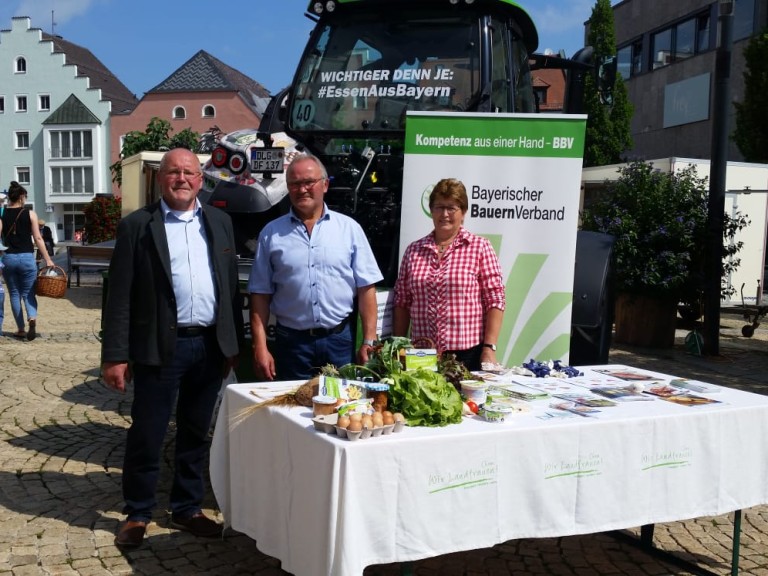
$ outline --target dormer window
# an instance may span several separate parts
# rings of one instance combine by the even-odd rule
[[[18,73],[22,74],[26,73],[27,69],[26,60],[24,57],[18,57],[15,62],[15,72]]]
[[[215,110],[214,106],[210,105],[207,105],[203,107],[203,109],[202,114],[203,118],[214,118],[215,116]]]
[[[173,113],[173,119],[185,119],[186,117],[186,112],[183,106],[178,106],[174,108]]]

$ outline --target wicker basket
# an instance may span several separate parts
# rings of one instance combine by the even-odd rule
[[[65,294],[67,286],[67,279],[66,272],[60,267],[55,266],[51,267],[45,267],[39,270],[36,283],[36,296],[56,298],[62,298]]]

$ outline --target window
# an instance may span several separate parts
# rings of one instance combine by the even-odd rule
[[[652,35],[651,40],[651,69],[656,69],[677,62],[685,60],[697,54],[710,49],[710,18],[709,9]]]
[[[16,167],[16,181],[23,185],[29,185],[31,181],[30,176],[30,167]]]
[[[50,150],[52,158],[90,158],[93,156],[92,147],[92,132],[88,129],[83,131],[52,131],[50,134]]]
[[[26,112],[27,110],[27,97],[25,96],[16,96],[16,111],[19,112]]]
[[[51,169],[51,194],[56,195],[83,194],[94,195],[94,180],[92,167],[78,166],[73,167],[56,167]]]
[[[38,102],[38,111],[50,111],[50,95],[46,94],[40,94]]]
[[[176,119],[185,119],[186,117],[186,112],[183,106],[178,106],[174,108],[173,113],[173,118]]]
[[[697,52],[704,52],[710,48],[710,16],[709,12],[705,12],[697,17]]]
[[[506,48],[506,26],[501,22],[494,21],[491,28],[492,36],[492,51],[493,65],[492,70],[491,95],[493,110],[497,111],[506,112],[510,110],[509,96],[510,88],[510,81],[509,60],[507,57],[508,52]]]
[[[16,149],[29,149],[29,132],[15,132],[16,140]]]
[[[15,66],[15,72],[21,74],[26,73],[27,70],[26,61],[24,57],[19,57],[16,59]]]
[[[630,45],[618,49],[617,54],[617,71],[619,75],[626,80],[631,76],[632,64],[632,46]]]
[[[215,110],[214,106],[210,105],[207,105],[203,107],[202,117],[207,118],[214,118],[215,116]]]
[[[675,28],[674,60],[677,61],[689,58],[694,55],[696,46],[696,19],[691,19],[678,24]]]
[[[652,36],[652,68],[654,70],[667,65],[671,63],[672,43],[672,29],[667,29]]]
[[[735,41],[753,36],[755,25],[755,0],[736,0],[733,9],[733,40]]]

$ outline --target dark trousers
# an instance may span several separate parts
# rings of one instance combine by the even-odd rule
[[[461,362],[469,371],[477,371],[481,369],[480,357],[482,350],[482,345],[480,344],[476,346],[465,350],[446,351],[444,354],[454,354],[457,360]]]
[[[354,361],[355,353],[350,322],[339,333],[322,336],[309,335],[304,331],[300,331],[277,325],[275,335],[275,348],[273,356],[275,360],[277,379],[282,380],[307,380],[319,373],[321,368],[327,364],[332,364],[338,368]]]
[[[149,521],[157,504],[156,491],[160,470],[160,460],[165,437],[175,407],[176,436],[173,477],[170,499],[170,512],[179,517],[188,517],[199,511],[204,495],[204,470],[209,448],[209,429],[218,393],[221,385],[224,359],[217,343],[214,330],[203,335],[178,338],[173,360],[163,367],[134,365],[134,398],[131,411],[132,422],[128,431],[122,479],[123,494],[125,502],[124,512],[130,520]]]

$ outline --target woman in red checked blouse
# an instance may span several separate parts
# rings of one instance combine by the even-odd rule
[[[435,229],[426,236],[410,244],[404,253],[395,287],[394,335],[405,336],[411,325],[411,339],[428,338],[434,342],[440,354],[452,353],[470,370],[479,370],[482,363],[497,363],[496,346],[505,307],[505,288],[498,259],[489,241],[466,230],[462,225],[469,204],[464,184],[457,179],[443,179],[437,183],[430,194],[429,205]]]

